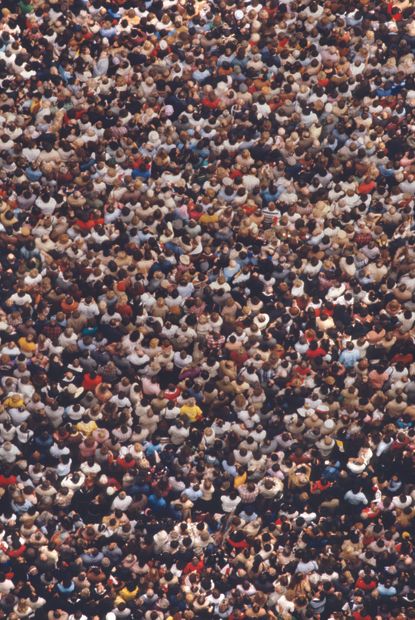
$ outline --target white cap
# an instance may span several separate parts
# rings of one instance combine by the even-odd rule
[[[244,15],[244,12],[242,10],[238,9],[237,9],[234,14],[236,19],[239,20],[243,19]]]

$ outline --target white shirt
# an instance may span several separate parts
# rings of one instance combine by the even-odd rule
[[[241,501],[241,497],[236,497],[236,498],[232,500],[229,496],[223,495],[221,497],[222,508],[224,512],[229,513],[236,509],[236,508]]]

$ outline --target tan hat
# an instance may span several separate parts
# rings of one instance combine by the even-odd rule
[[[188,266],[190,265],[190,260],[189,256],[185,255],[181,255],[179,260],[183,265]]]

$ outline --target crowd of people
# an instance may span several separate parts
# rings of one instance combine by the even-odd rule
[[[402,620],[415,618],[415,235],[413,215],[415,187],[415,7],[410,0],[2,0],[0,20],[0,618],[11,620],[308,620]]]

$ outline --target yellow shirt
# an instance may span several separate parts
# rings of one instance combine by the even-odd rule
[[[97,429],[98,427],[96,423],[97,422],[90,420],[92,421],[86,422],[79,422],[76,426],[77,430],[78,430],[85,435],[91,435],[93,431]]]
[[[4,407],[9,408],[19,408],[24,406],[24,400],[19,394],[19,399],[18,401],[16,397],[16,400],[11,397],[7,398],[3,403]]]
[[[119,593],[119,596],[126,602],[130,601],[136,598],[138,594],[139,590],[137,586],[133,591],[128,590],[127,588],[123,588]]]
[[[245,471],[243,474],[234,478],[234,487],[237,488],[245,483],[247,479],[247,474]]]
[[[217,214],[212,214],[204,213],[199,219],[200,224],[204,224],[217,223],[219,219],[219,218]]]
[[[180,410],[180,414],[183,415],[187,416],[190,422],[194,422],[199,419],[202,415],[202,412],[201,408],[196,405],[183,405]]]
[[[18,345],[20,349],[24,352],[29,353],[35,352],[37,347],[36,343],[27,341],[26,337],[22,337],[18,339]]]

